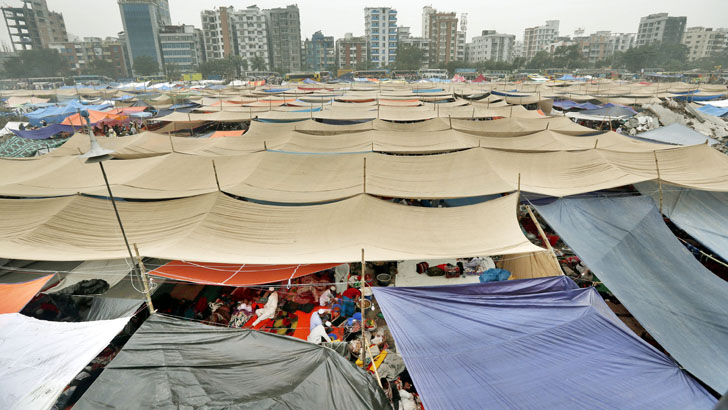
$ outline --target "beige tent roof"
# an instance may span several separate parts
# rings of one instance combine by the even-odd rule
[[[291,154],[271,151],[231,156],[215,156],[172,154],[134,160],[108,161],[104,164],[115,196],[126,198],[155,199],[184,197],[217,191],[216,171],[221,190],[238,196],[273,202],[290,203],[314,203],[341,199],[365,193],[386,197],[411,198],[460,198],[517,191],[519,176],[521,191],[560,197],[658,179],[654,152],[620,152],[598,149],[569,152],[519,152],[476,148],[447,154],[420,156],[396,156],[376,153],[358,154]],[[37,159],[19,160],[0,159],[0,172],[4,177],[0,189],[0,195],[19,197],[72,195],[78,193],[106,196],[106,190],[97,165],[84,163],[76,157],[49,157]],[[666,149],[656,153],[663,183],[699,189],[728,192],[728,157],[705,145]],[[224,149],[212,146],[206,150]],[[236,137],[214,139],[228,140]]]
[[[130,243],[138,245],[141,256],[223,263],[287,264],[361,261],[361,249],[369,260],[437,259],[473,255],[491,255],[541,251],[527,240],[521,231],[516,218],[517,196],[513,195],[476,205],[454,208],[421,208],[394,204],[364,195],[329,204],[293,207],[262,205],[236,200],[220,193],[215,193],[188,198],[157,202],[119,202],[118,207]],[[126,257],[127,252],[120,235],[112,208],[107,200],[80,196],[50,199],[0,199],[0,213],[5,216],[0,222],[0,257],[35,260],[94,260]]]
[[[452,120],[453,128],[463,131],[479,135],[498,136],[514,136],[527,134],[542,130],[549,130],[571,135],[585,135],[595,133],[595,130],[577,124],[565,117],[542,117],[540,118],[505,118],[497,120],[485,121]]]

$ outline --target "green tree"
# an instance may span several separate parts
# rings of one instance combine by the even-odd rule
[[[251,69],[254,71],[265,71],[266,69],[266,62],[263,58],[263,57],[259,55],[255,55],[252,59],[250,63]]]
[[[133,71],[137,74],[143,76],[148,76],[156,74],[159,72],[160,68],[155,58],[150,56],[139,56],[134,59],[133,67]]]
[[[115,78],[117,73],[117,69],[113,62],[107,60],[101,59],[94,59],[84,71],[85,74],[92,75],[107,76],[105,77]]]
[[[424,55],[424,51],[417,47],[410,45],[403,45],[398,46],[394,65],[397,70],[417,70],[421,68],[422,64],[422,59]]]
[[[181,74],[179,70],[177,65],[172,63],[167,63],[164,67],[166,77],[168,81],[178,81],[180,78]]]
[[[555,49],[552,57],[551,66],[554,67],[571,69],[574,68],[583,68],[589,66],[589,62],[583,55],[578,45],[571,45],[569,46],[561,46]]]
[[[541,69],[546,68],[552,66],[553,62],[552,58],[548,52],[542,50],[538,52],[526,63],[525,67],[531,69]]]
[[[3,75],[7,78],[30,78],[37,77],[66,76],[69,72],[68,66],[57,50],[51,49],[37,49],[35,50],[27,50],[19,52],[17,56],[6,61],[3,68]]]

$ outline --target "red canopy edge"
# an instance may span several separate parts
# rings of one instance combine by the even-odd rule
[[[209,284],[229,286],[243,286],[258,285],[281,281],[308,275],[338,266],[341,263],[313,264],[289,265],[262,265],[246,264],[242,265],[213,263],[202,263],[176,260],[159,267],[148,273],[155,276],[201,284]]]

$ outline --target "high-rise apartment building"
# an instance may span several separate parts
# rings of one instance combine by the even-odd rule
[[[170,25],[162,28],[159,34],[165,70],[171,66],[181,73],[198,71],[199,64],[205,61],[204,52],[204,48],[202,31],[190,25],[184,25],[174,26]]]
[[[498,33],[494,30],[483,30],[480,36],[473,37],[473,42],[468,44],[467,59],[468,63],[475,63],[487,61],[496,61],[509,62],[513,60],[513,54],[515,42],[515,35],[509,34],[502,34]]]
[[[522,56],[528,59],[532,58],[537,53],[548,48],[551,43],[555,41],[559,33],[559,20],[548,20],[545,25],[541,26],[526,28],[524,32],[524,38]]]
[[[681,43],[686,27],[687,17],[671,17],[666,13],[659,13],[646,16],[641,18],[637,34],[636,46],[640,46],[649,45],[654,43],[677,44]]]
[[[234,9],[231,5],[230,7],[223,7],[213,10],[203,10],[201,13],[201,21],[205,47],[206,58],[207,60],[224,58],[235,54],[233,18]]]
[[[15,51],[43,48],[48,48],[50,44],[68,42],[68,37],[63,16],[61,13],[50,11],[45,0],[25,0],[22,7],[1,7],[13,49]]]
[[[234,54],[243,58],[248,62],[249,70],[254,68],[250,66],[254,60],[263,61],[264,67],[255,67],[264,70],[268,70],[270,63],[270,55],[268,45],[268,27],[264,12],[260,10],[257,6],[250,6],[241,10],[236,10],[233,14],[232,22],[233,26],[233,43],[235,47]]]
[[[715,30],[711,28],[697,27],[691,27],[686,30],[681,43],[688,47],[688,57],[691,61],[702,58],[711,57],[720,54],[728,45],[728,30],[722,29]]]
[[[367,42],[365,37],[354,37],[352,33],[346,33],[344,37],[336,40],[336,45],[337,65],[339,69],[353,69],[364,66],[368,60],[367,49]]]
[[[324,36],[320,30],[312,35],[310,40],[306,39],[304,43],[305,57],[305,69],[316,71],[334,71],[336,60],[335,45],[333,36]]]
[[[269,58],[271,69],[277,69],[287,72],[293,72],[300,71],[302,66],[301,49],[302,51],[300,23],[300,13],[297,5],[290,5],[284,8],[276,8],[265,10],[264,12],[268,29],[268,42]]]
[[[394,63],[396,58],[397,46],[397,11],[388,7],[368,7],[364,9],[365,15],[365,34],[368,44],[369,57],[372,64],[378,67],[382,67]]]
[[[135,60],[139,57],[146,56],[154,58],[161,70],[163,63],[162,51],[160,46],[159,33],[163,27],[171,24],[168,0],[118,0],[123,24],[129,57],[133,66]]]
[[[460,57],[464,58],[464,47],[465,33],[462,33],[462,39],[459,38],[458,31],[458,18],[455,12],[439,12],[428,6],[423,9],[423,30],[427,35],[423,37],[430,39],[430,64],[435,65],[441,63],[447,63],[451,61],[457,61]],[[458,55],[458,51],[461,51],[461,56]]]

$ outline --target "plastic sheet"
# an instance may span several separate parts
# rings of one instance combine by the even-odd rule
[[[262,409],[390,409],[389,402],[375,380],[331,349],[287,337],[243,329],[220,328],[180,319],[154,315],[144,323],[76,405],[73,409],[208,408]]]
[[[653,337],[685,368],[715,390],[722,392],[728,388],[728,284],[701,265],[669,230],[651,199],[647,197],[625,197],[627,198],[562,199],[546,206],[537,206],[538,211],[585,263],[614,294]]]
[[[633,334],[609,309],[594,288],[580,289],[567,277],[555,277],[470,285],[410,288],[374,288],[374,293],[424,404],[427,410],[502,408],[536,409],[710,409],[716,400],[671,360]]]

